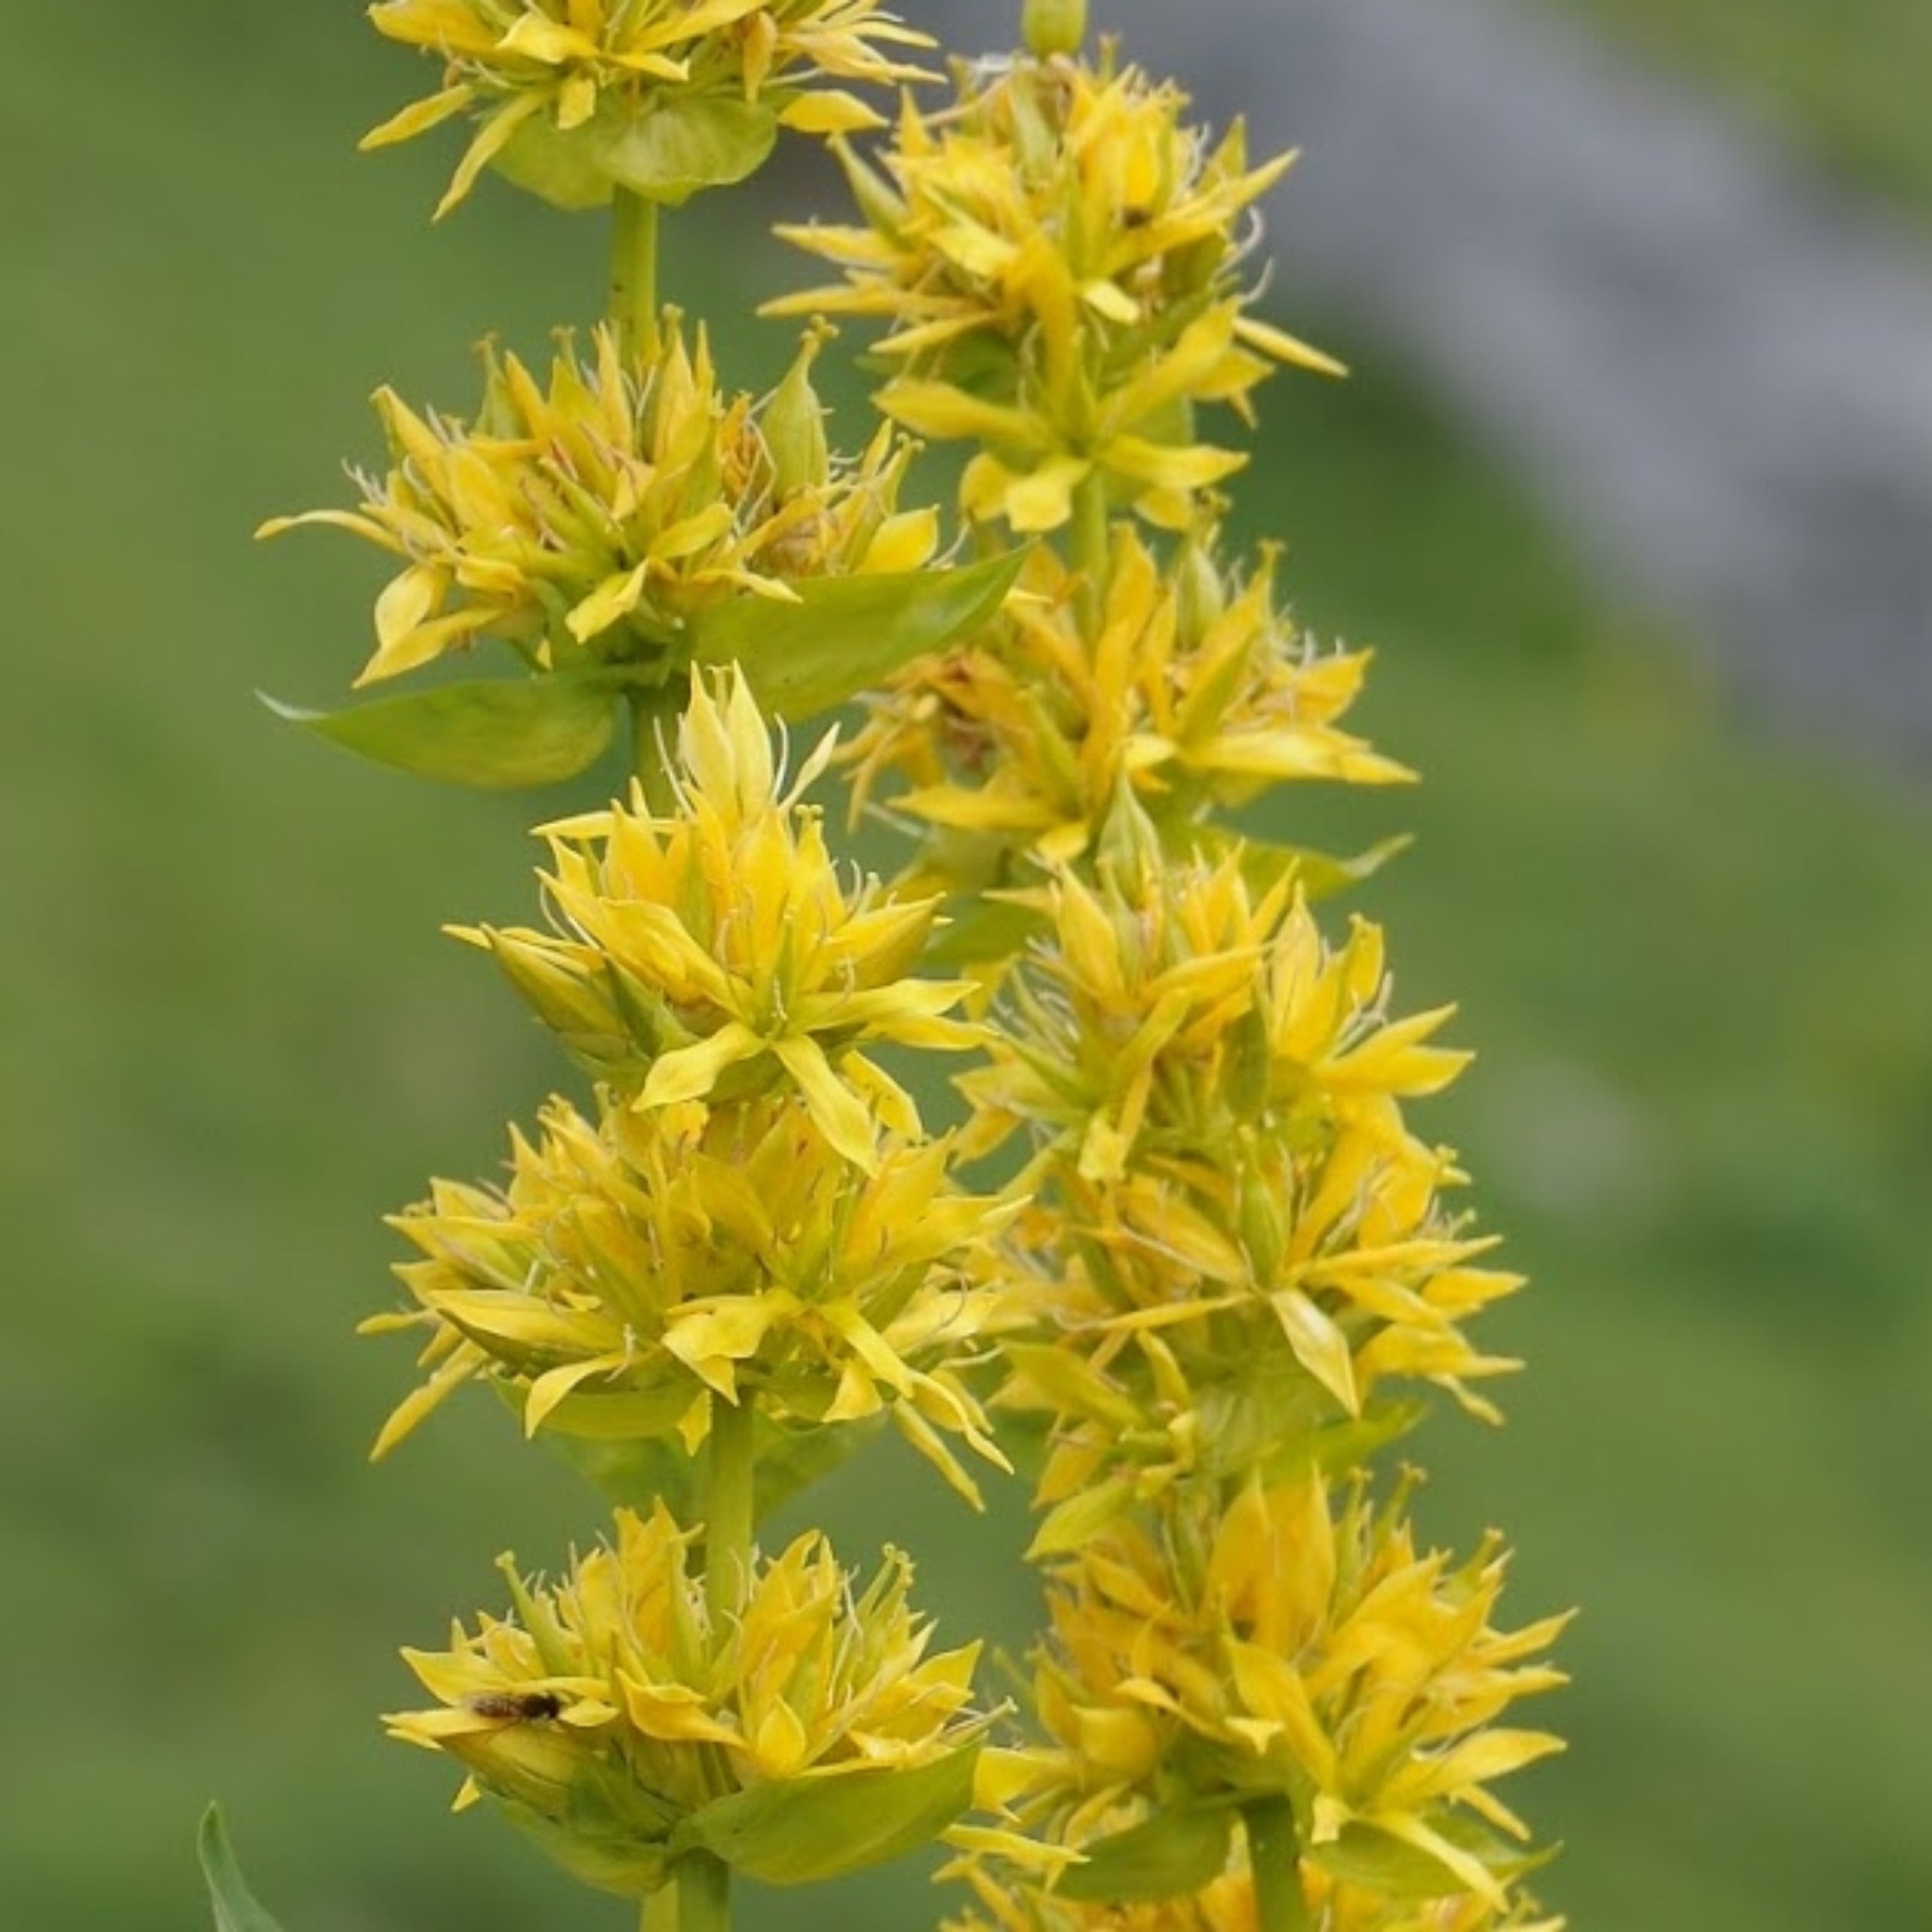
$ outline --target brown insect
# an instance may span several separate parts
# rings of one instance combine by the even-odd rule
[[[464,1707],[479,1717],[509,1723],[527,1722],[556,1718],[563,1708],[562,1701],[555,1693],[546,1691],[496,1691],[472,1694],[463,1700]]]

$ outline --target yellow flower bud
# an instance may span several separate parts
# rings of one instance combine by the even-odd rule
[[[808,378],[811,365],[832,331],[817,328],[807,334],[793,363],[764,412],[760,424],[771,460],[775,490],[782,503],[803,488],[822,488],[829,477],[830,457],[824,425],[825,410]]]
[[[1084,38],[1086,25],[1086,0],[1026,0],[1022,17],[1022,38],[1029,51],[1042,59],[1055,55],[1071,55],[1077,52]]]

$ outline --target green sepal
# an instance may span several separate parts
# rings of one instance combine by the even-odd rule
[[[246,1886],[229,1839],[224,1817],[218,1803],[211,1803],[204,1812],[199,1829],[197,1843],[200,1865],[211,1898],[216,1932],[281,1932],[278,1922],[262,1907]]]
[[[706,1850],[759,1883],[780,1886],[815,1882],[885,1862],[928,1845],[970,1808],[980,1744],[973,1742],[927,1763],[910,1768],[881,1765],[770,1782],[738,1792],[704,1807],[684,1820],[672,1838],[674,1851]]]
[[[1135,1827],[1083,1846],[1084,1862],[1067,1867],[1056,1888],[1059,1895],[1079,1902],[1126,1901],[1182,1896],[1199,1891],[1225,1870],[1229,1852],[1234,1813],[1226,1802],[1166,1809]]]
[[[1132,1505],[1136,1498],[1134,1484],[1127,1478],[1114,1478],[1087,1486],[1052,1509],[1024,1552],[1026,1562],[1034,1563],[1079,1550]]]
[[[1017,551],[962,568],[811,578],[792,584],[797,602],[748,596],[724,600],[692,619],[688,653],[696,665],[740,664],[760,704],[796,724],[883,683],[893,671],[992,617],[1019,575],[1025,553]]]
[[[612,736],[617,696],[608,681],[548,674],[519,681],[495,680],[456,682],[388,696],[335,712],[308,710],[257,694],[274,715],[385,766],[446,782],[509,790],[562,782],[586,770],[606,750]]]
[[[1334,1397],[1322,1388],[1277,1334],[1250,1351],[1227,1378],[1202,1383],[1198,1391],[1202,1473],[1219,1478],[1238,1479],[1247,1470],[1259,1470],[1269,1480],[1294,1480],[1312,1466],[1334,1479],[1346,1474],[1416,1427],[1426,1413],[1426,1403],[1416,1399],[1376,1400],[1359,1417],[1340,1414]]]
[[[488,1792],[500,1813],[544,1853],[582,1883],[602,1892],[636,1898],[660,1888],[668,1875],[670,1862],[668,1840],[674,1822],[668,1808],[651,1802],[634,1781],[586,1757],[568,1785],[517,1797],[494,1790]]]
[[[770,154],[780,123],[773,107],[720,94],[680,98],[658,95],[640,111],[607,99],[589,121],[566,133],[545,115],[529,116],[494,160],[494,168],[513,184],[562,208],[578,210],[604,206],[620,186],[654,203],[676,206],[704,188],[736,184],[757,171]]]

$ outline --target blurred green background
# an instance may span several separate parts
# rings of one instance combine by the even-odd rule
[[[526,351],[599,304],[602,233],[491,187],[438,230],[426,222],[453,149],[358,160],[352,137],[428,81],[341,0],[44,8],[0,0],[0,172],[10,220],[0,285],[0,362],[10,376],[0,513],[13,674],[1,770],[8,1283],[0,1367],[1,1924],[180,1932],[206,1924],[191,1846],[201,1804],[225,1798],[247,1868],[292,1932],[620,1927],[622,1906],[574,1894],[485,1815],[448,1819],[444,1768],[382,1742],[373,1714],[412,1695],[394,1650],[495,1599],[497,1550],[544,1564],[596,1522],[595,1503],[477,1400],[370,1473],[365,1445],[410,1375],[405,1347],[353,1341],[396,1250],[378,1220],[438,1173],[483,1174],[557,1068],[485,966],[436,934],[442,920],[526,913],[530,818],[568,804],[449,794],[376,772],[278,728],[250,693],[331,703],[364,656],[376,559],[326,535],[250,545],[262,514],[340,499],[340,458],[375,454],[369,389],[468,406],[472,340],[493,329]],[[1588,597],[1534,508],[1445,429],[1357,319],[1292,316],[1357,364],[1349,385],[1274,384],[1244,516],[1292,543],[1288,580],[1312,626],[1379,646],[1366,726],[1429,778],[1420,793],[1290,800],[1276,828],[1318,839],[1418,830],[1419,848],[1366,896],[1388,926],[1402,1004],[1457,998],[1479,1065],[1424,1126],[1463,1148],[1485,1213],[1535,1284],[1487,1333],[1531,1360],[1500,1434],[1446,1420],[1427,1442],[1430,1527],[1460,1542],[1496,1521],[1517,1540],[1514,1612],[1586,1606],[1564,1652],[1577,1684],[1544,1713],[1573,1739],[1570,1756],[1519,1782],[1524,1807],[1568,1848],[1545,1888],[1578,1927],[1712,1932],[1932,1924],[1932,1667],[1925,1188],[1932,1130],[1932,811],[1852,755],[1739,721],[1675,640]],[[981,1526],[890,1458],[831,1491],[826,1510],[850,1561],[890,1538],[913,1547],[945,1634],[1024,1632],[1029,1606],[1001,1570],[1022,1528],[1010,1506]],[[670,231],[667,291],[722,322],[728,366],[756,387],[783,364],[783,334],[734,319],[802,269],[764,246],[745,203]],[[916,1874],[791,1899],[754,1897],[746,1926],[916,1927],[938,1916]]]

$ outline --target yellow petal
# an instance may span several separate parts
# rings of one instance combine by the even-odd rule
[[[810,135],[826,135],[866,130],[885,125],[884,118],[864,101],[844,91],[827,90],[802,94],[786,105],[778,115],[782,125]]]
[[[460,112],[475,98],[476,89],[464,82],[411,103],[392,117],[364,134],[357,144],[360,150],[368,151],[408,140]]]
[[[772,1048],[796,1083],[815,1124],[838,1153],[866,1173],[875,1172],[878,1168],[874,1129],[871,1115],[856,1094],[835,1075],[820,1046],[808,1034],[793,1034],[771,1042]]]
[[[1334,376],[1343,377],[1349,373],[1346,365],[1292,335],[1252,318],[1244,316],[1235,321],[1237,338],[1280,362]]]
[[[704,1099],[711,1091],[719,1075],[728,1067],[756,1056],[765,1046],[760,1037],[742,1023],[732,1021],[708,1039],[662,1055],[654,1064],[635,1104],[644,1108],[673,1105],[681,1101]]]

